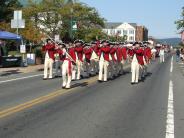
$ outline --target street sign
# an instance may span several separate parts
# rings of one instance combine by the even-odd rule
[[[20,10],[18,11],[14,11],[14,20],[21,20],[22,18],[22,11]]]
[[[20,45],[20,53],[24,54],[25,52],[26,54],[26,46],[24,45]]]
[[[60,35],[55,35],[55,41],[58,42],[60,41]]]
[[[77,22],[76,21],[72,21],[72,30],[77,30]]]
[[[11,28],[18,28],[16,29],[21,28],[25,28],[25,20],[22,19],[22,11],[20,10],[18,11],[14,11],[14,17],[11,21]]]
[[[13,20],[15,19],[11,20],[11,28],[25,28],[25,20],[21,20],[23,19],[19,20],[21,19],[18,20]]]

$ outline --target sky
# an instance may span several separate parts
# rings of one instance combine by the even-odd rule
[[[160,38],[165,38],[180,37],[180,36],[181,35],[177,34],[176,26],[174,23],[176,20],[181,19],[181,14],[182,8],[184,5],[184,0],[80,0],[80,2],[83,2],[92,7],[95,7],[98,11],[102,18],[103,17],[109,22],[122,22],[137,23],[138,25],[142,25],[146,26],[149,30],[149,36],[152,36],[159,39]]]

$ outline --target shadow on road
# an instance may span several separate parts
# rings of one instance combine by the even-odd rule
[[[1,76],[8,76],[14,74],[18,74],[23,73],[18,69],[14,70],[3,71],[0,75]]]
[[[88,85],[88,82],[83,82],[81,83],[77,83],[73,84],[71,88],[80,87],[84,87]]]
[[[152,73],[151,72],[147,72],[147,76],[146,74],[145,77],[144,77],[140,79],[139,78],[139,83],[142,82],[144,82],[147,78],[152,76]]]

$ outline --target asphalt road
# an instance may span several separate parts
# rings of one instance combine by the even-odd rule
[[[175,138],[183,138],[184,126],[184,99],[183,82],[184,78],[180,66],[170,57],[168,57],[165,63],[161,64],[157,61],[152,64],[149,68],[150,75],[148,76],[144,82],[141,82],[137,85],[131,85],[130,83],[131,73],[127,73],[112,81],[105,83],[97,83],[95,78],[91,78],[90,81],[86,80],[82,80],[79,82],[73,82],[74,88],[68,92],[54,98],[12,114],[11,115],[0,118],[0,138]],[[61,82],[60,78],[47,81],[42,81],[41,76],[8,82],[0,83],[0,109],[3,110],[17,105],[41,96],[47,95],[51,92],[57,91],[61,86]],[[168,111],[171,112],[170,106],[167,101],[172,101],[173,107],[173,117],[168,118]],[[165,137],[167,132],[174,131],[169,137]],[[174,95],[172,100],[168,96],[171,91]],[[170,125],[169,123],[173,121]]]

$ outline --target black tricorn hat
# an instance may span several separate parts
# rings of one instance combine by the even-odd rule
[[[91,46],[91,44],[89,43],[85,43],[84,46]]]
[[[48,39],[46,39],[47,44],[49,40],[50,42],[51,40],[49,37]]]
[[[74,44],[79,43],[83,44],[85,43],[81,40],[76,40],[75,39]]]
[[[91,44],[97,44],[97,42],[96,41],[92,41]]]
[[[141,43],[137,42],[134,42],[133,45],[134,46]]]
[[[109,42],[108,40],[102,40],[101,43],[102,44],[106,42],[106,43],[110,43]]]
[[[58,45],[64,47],[65,49],[66,45],[65,43],[64,43],[58,43]]]

